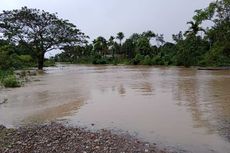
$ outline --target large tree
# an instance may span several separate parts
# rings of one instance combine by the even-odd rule
[[[198,22],[210,21],[214,24],[207,30],[206,36],[206,38],[209,42],[210,46],[210,51],[207,53],[206,58],[208,64],[223,66],[230,65],[230,0],[217,0],[212,2],[211,2],[208,7],[204,9],[196,10],[196,14],[193,18],[194,20]]]
[[[38,69],[42,70],[44,65],[44,57],[45,53],[54,49],[61,49],[65,46],[72,45],[81,45],[86,42],[86,36],[78,29],[77,29],[75,25],[71,23],[67,20],[60,19],[56,14],[51,14],[42,10],[36,9],[30,9],[26,7],[22,7],[21,9],[8,11],[3,11],[3,13],[0,13],[0,36],[4,37],[2,38],[10,40],[13,43],[17,44],[20,42],[26,45],[32,51],[36,54],[38,65]]]

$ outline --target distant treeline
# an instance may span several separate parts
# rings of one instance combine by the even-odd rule
[[[140,34],[135,33],[125,40],[124,34],[120,31],[116,36],[112,36],[107,40],[101,36],[97,38],[91,43],[89,43],[83,46],[68,46],[64,48],[64,52],[55,56],[55,60],[61,62],[82,63],[105,64],[133,64],[156,65],[164,65],[193,66],[230,66],[230,0],[219,0],[209,4],[207,8],[195,11],[195,14],[192,20],[188,22],[188,30],[184,32],[181,31],[177,34],[172,35],[174,42],[166,42],[164,39],[163,34],[157,34],[152,31],[147,31]],[[211,21],[213,25],[206,29],[201,27],[202,23],[206,21]]]
[[[209,4],[207,8],[196,10],[193,19],[188,22],[188,30],[183,32],[181,31],[177,34],[172,35],[174,42],[165,42],[163,34],[158,34],[151,30],[140,33],[133,33],[130,37],[125,39],[124,33],[120,32],[115,36],[111,36],[108,40],[101,36],[97,38],[91,43],[88,42],[88,37],[67,20],[60,19],[54,14],[36,9],[28,9],[26,6],[18,10],[4,11],[0,15],[0,69],[20,69],[24,67],[36,66],[39,70],[43,68],[45,64],[52,65],[54,60],[60,62],[82,63],[103,64],[128,64],[161,65],[196,66],[230,66],[230,0],[218,0]],[[51,61],[44,59],[45,53],[54,49],[60,49],[64,51],[51,59]],[[207,21],[212,22],[212,26],[206,29],[202,28],[202,23]]]

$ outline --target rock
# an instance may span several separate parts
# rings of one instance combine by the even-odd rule
[[[20,144],[19,145],[23,143],[21,141],[17,141],[16,144]]]
[[[50,147],[51,145],[52,144],[47,144],[47,147]]]
[[[100,146],[97,146],[94,148],[99,149],[100,149]]]
[[[6,98],[5,97],[2,101],[0,98],[0,104],[3,104],[7,102],[9,100]]]
[[[95,139],[94,141],[95,143],[99,142],[99,139]]]
[[[6,129],[7,128],[3,125],[0,125],[0,130]]]
[[[151,145],[147,143],[144,145],[148,147]]]

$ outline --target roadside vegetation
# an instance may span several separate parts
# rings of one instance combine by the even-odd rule
[[[193,18],[188,23],[188,31],[180,31],[176,34],[172,35],[174,42],[166,42],[163,35],[150,30],[140,33],[135,33],[125,39],[124,32],[118,32],[116,36],[112,36],[108,39],[101,36],[95,39],[89,44],[88,37],[73,24],[66,20],[58,18],[56,14],[52,14],[38,9],[31,9],[24,7],[18,10],[4,11],[0,14],[0,81],[1,86],[10,87],[17,87],[21,85],[14,73],[15,70],[36,67],[40,70],[45,66],[53,66],[57,62],[62,62],[86,64],[115,64],[150,65],[172,65],[189,67],[190,66],[199,66],[230,67],[230,0],[217,0],[210,3],[208,7],[200,10],[196,10]],[[61,49],[63,52],[50,59],[45,59],[44,54],[54,49]],[[208,21],[212,24],[207,28],[202,28],[203,23]]]

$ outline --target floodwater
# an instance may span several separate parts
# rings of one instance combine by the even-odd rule
[[[25,124],[38,123],[43,123],[49,121],[58,121],[69,124],[97,129],[105,128],[109,129],[127,131],[145,141],[149,141],[173,150],[202,153],[230,153],[230,71],[199,71],[195,69],[189,69],[174,67],[123,66],[63,65],[59,65],[58,67],[48,68],[45,74],[35,77],[33,81],[20,88],[0,90],[0,99],[8,98],[7,102],[0,105],[0,124],[10,127],[17,127]]]

